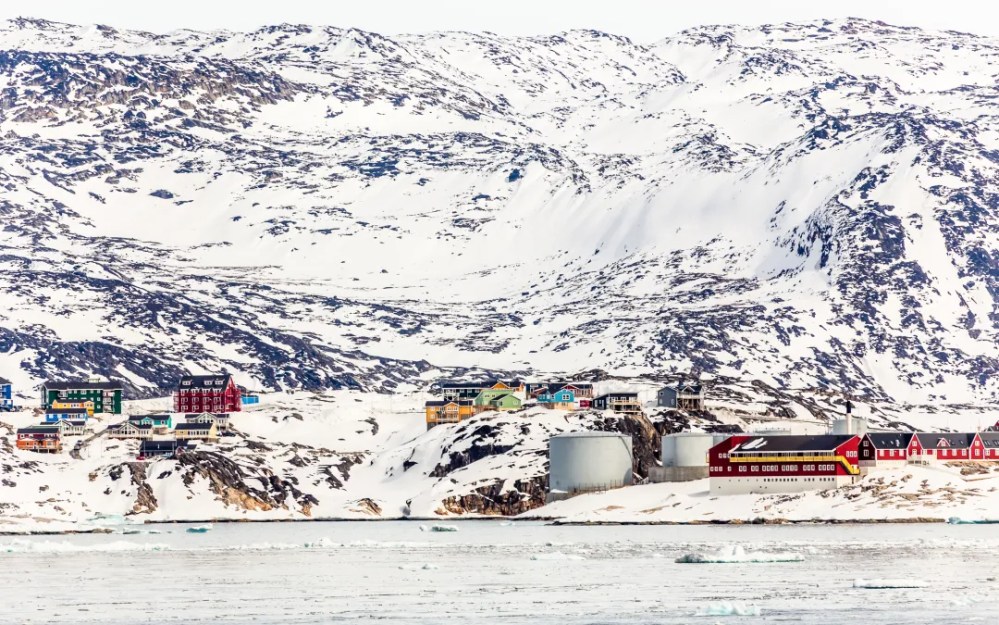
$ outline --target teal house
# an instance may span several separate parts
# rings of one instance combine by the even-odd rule
[[[171,414],[150,414],[148,415],[137,415],[129,416],[128,422],[134,425],[148,425],[156,428],[163,427],[170,429],[173,427]]]

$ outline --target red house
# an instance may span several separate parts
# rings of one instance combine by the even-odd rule
[[[219,375],[183,376],[179,382],[174,395],[174,412],[183,413],[228,413],[241,411],[241,393],[230,374]]]
[[[882,468],[896,466],[902,466],[908,463],[909,451],[915,436],[912,432],[878,432],[865,434],[861,439],[859,449],[859,466],[866,469],[878,467]]]
[[[985,459],[985,448],[979,433],[917,433],[910,444],[909,461],[919,463],[928,463],[962,461],[980,461]]]
[[[860,437],[853,435],[821,435],[817,436],[787,435],[756,436],[752,435],[735,435],[712,447],[709,452],[710,490],[712,494],[740,494],[793,492],[828,489],[854,483],[859,479],[858,452]]]

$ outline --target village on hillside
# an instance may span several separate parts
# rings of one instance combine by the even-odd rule
[[[960,463],[988,463],[999,468],[999,433],[994,425],[982,431],[959,433],[872,430],[866,419],[852,415],[850,402],[845,402],[845,411],[824,434],[793,434],[786,430],[733,431],[667,430],[659,437],[660,462],[645,476],[637,477],[632,436],[618,431],[579,431],[553,435],[548,441],[548,501],[645,482],[681,482],[708,479],[706,488],[713,495],[785,493],[835,488],[859,482],[872,471],[915,464]],[[133,415],[108,424],[94,416],[123,414],[123,384],[110,380],[47,381],[41,385],[40,404],[34,411],[41,421],[16,430],[17,450],[60,454],[72,441],[71,454],[95,436],[138,442],[137,460],[175,457],[234,434],[232,420],[245,406],[260,403],[260,395],[237,385],[231,373],[211,375],[185,375],[178,380],[172,396],[172,411]],[[491,379],[475,381],[441,381],[432,385],[429,392],[436,398],[424,401],[425,428],[454,427],[476,416],[504,415],[530,417],[529,407],[563,412],[602,411],[619,418],[644,419],[651,408],[695,414],[706,411],[707,383],[682,380],[659,387],[650,403],[641,401],[638,392],[614,387],[612,382],[598,383],[604,392],[596,394],[594,382],[572,381],[533,382]],[[11,383],[0,378],[0,411],[17,410]]]

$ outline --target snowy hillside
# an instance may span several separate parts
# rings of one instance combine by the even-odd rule
[[[134,396],[160,397],[182,371],[230,369],[252,388],[392,390],[472,367],[508,372],[601,370],[626,375],[688,372],[758,381],[779,388],[822,388],[893,402],[995,403],[999,398],[999,199],[999,134],[995,130],[999,41],[954,32],[928,32],[860,20],[693,29],[648,45],[590,30],[528,39],[469,33],[393,36],[327,27],[280,25],[249,33],[176,31],[165,35],[19,19],[0,25],[1,245],[0,371],[25,398],[40,378],[95,373],[125,378]]]

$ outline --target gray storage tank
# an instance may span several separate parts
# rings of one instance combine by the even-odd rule
[[[577,493],[598,491],[630,485],[633,481],[632,436],[617,433],[588,431],[562,434],[549,438],[549,501]]]
[[[708,452],[715,445],[728,438],[730,434],[718,434],[694,432],[682,432],[663,436],[661,440],[662,452],[662,468],[653,471],[652,480],[660,482],[670,482],[689,481],[709,477],[708,462]]]

